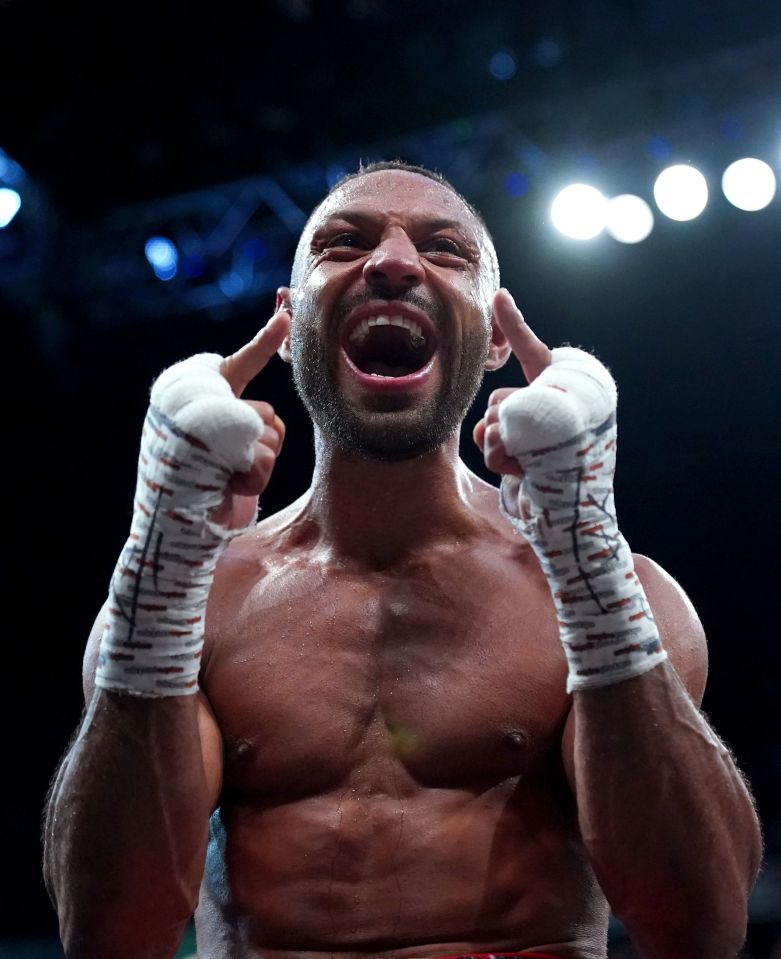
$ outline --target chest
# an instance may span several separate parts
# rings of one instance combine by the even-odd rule
[[[372,789],[399,788],[399,774],[427,787],[477,788],[540,768],[556,750],[568,706],[564,691],[566,669],[546,585],[536,573],[500,555],[481,555],[415,564],[391,574],[354,575],[303,562],[281,563],[259,575],[225,576],[209,609],[210,649],[202,681],[225,740],[226,784],[244,790],[309,794],[336,788],[348,780]]]

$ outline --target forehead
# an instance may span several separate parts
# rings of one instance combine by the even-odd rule
[[[365,174],[346,182],[326,198],[311,218],[314,229],[325,220],[347,210],[356,209],[401,220],[432,219],[450,220],[459,224],[478,237],[483,233],[481,224],[461,198],[445,185],[422,175],[408,171],[394,170],[384,170]]]

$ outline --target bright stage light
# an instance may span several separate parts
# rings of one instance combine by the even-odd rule
[[[692,166],[681,164],[668,167],[659,175],[654,185],[653,192],[656,203],[661,212],[669,218],[679,221],[686,221],[696,218],[704,209],[708,200],[708,188],[704,176]]]
[[[722,189],[729,202],[743,211],[757,211],[766,207],[773,199],[776,189],[776,179],[772,168],[761,160],[753,158],[745,158],[733,162],[725,171],[722,178]]]
[[[607,215],[607,199],[594,187],[584,184],[573,184],[561,190],[552,203],[550,216],[554,226],[563,234],[573,239],[584,240],[595,238],[604,229]]]
[[[9,225],[21,207],[21,196],[14,190],[7,188],[2,188],[0,191],[0,230]]]
[[[163,281],[171,280],[177,273],[178,255],[175,245],[167,238],[156,236],[149,239],[145,245],[145,254],[156,276]]]
[[[649,236],[654,226],[654,217],[650,207],[641,197],[625,193],[610,200],[607,209],[607,215],[606,228],[608,233],[619,242],[630,244],[641,242]]]

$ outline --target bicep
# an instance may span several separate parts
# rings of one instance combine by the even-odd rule
[[[212,809],[217,807],[222,786],[223,768],[223,743],[221,733],[211,705],[203,691],[199,690],[197,694],[197,719],[200,738],[203,766]],[[95,678],[100,642],[106,625],[107,604],[103,604],[90,633],[83,660],[82,680],[85,702],[88,706],[95,692]]]
[[[691,602],[682,588],[666,571],[649,558],[635,554],[634,559],[636,571],[645,591],[658,627],[663,646],[667,651],[669,660],[684,684],[693,702],[698,708],[702,702],[707,676],[707,646],[703,627]],[[574,794],[575,788],[574,761],[575,726],[575,711],[571,708],[562,737],[562,756],[565,772]]]

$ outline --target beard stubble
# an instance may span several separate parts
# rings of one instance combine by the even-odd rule
[[[304,311],[297,314],[291,331],[292,370],[295,387],[311,417],[325,440],[340,450],[369,459],[392,462],[410,459],[435,451],[457,432],[481,385],[490,341],[490,332],[485,326],[464,331],[460,352],[444,335],[438,349],[441,380],[436,394],[410,408],[407,397],[382,394],[373,398],[373,407],[355,408],[349,404],[340,388],[337,377],[339,344],[335,331],[341,328],[339,318],[335,318],[332,336],[321,333],[316,317]],[[412,292],[403,300],[432,314],[431,304]],[[339,312],[341,318],[360,305],[360,300],[343,305]],[[441,317],[435,317],[439,331],[448,329]]]

